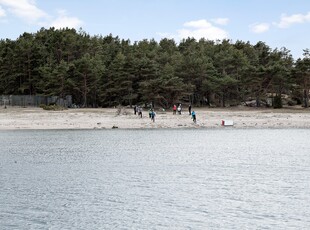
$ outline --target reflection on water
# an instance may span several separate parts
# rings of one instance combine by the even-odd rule
[[[0,151],[1,162],[0,167],[0,229],[189,229],[310,229],[310,159],[308,139],[310,135],[310,130],[302,129],[278,130],[251,129],[247,130],[226,129],[222,130],[153,130],[32,131],[0,131],[1,146]]]

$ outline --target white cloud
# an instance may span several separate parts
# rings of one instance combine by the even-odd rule
[[[211,23],[204,19],[201,20],[193,21],[192,21],[184,23],[184,26],[190,28],[185,28],[178,30],[178,36],[180,39],[189,37],[193,37],[198,40],[199,39],[204,38],[210,40],[215,40],[219,39],[220,40],[224,39],[228,37],[228,33],[224,30],[211,24]]]
[[[212,26],[212,24],[207,21],[203,19],[201,20],[186,22],[184,24],[185,27],[203,28],[207,28]]]
[[[76,17],[70,17],[68,16],[66,11],[64,10],[59,10],[58,13],[58,17],[54,20],[52,21],[50,26],[53,27],[55,27],[57,29],[69,27],[67,28],[75,28],[82,27],[80,26],[84,23],[81,20]]]
[[[4,9],[0,6],[0,17],[5,17],[6,15],[6,13]]]
[[[275,23],[273,24],[280,28],[287,28],[294,24],[301,23],[299,24],[303,23],[310,22],[310,12],[307,12],[309,13],[302,15],[304,14],[295,14],[288,16],[284,14],[282,15],[279,23]]]
[[[221,40],[227,38],[228,38],[228,32],[220,28],[215,26],[211,23],[204,19],[201,20],[185,22],[183,26],[185,27],[177,31],[177,34],[157,33],[160,35],[164,35],[169,38],[174,38],[176,41],[188,38],[189,37],[194,38],[197,40],[204,38],[210,40]]]
[[[53,21],[53,17],[37,7],[35,0],[0,0],[0,17],[6,16],[6,11],[13,15],[20,18],[30,24],[34,24],[42,26],[52,26],[56,28],[66,28],[64,27],[72,28],[76,28],[82,26],[82,21],[76,17],[72,17],[68,16],[66,11],[62,10],[58,11],[58,15]]]
[[[0,4],[8,9],[9,12],[18,17],[30,23],[35,23],[39,20],[43,18],[47,18],[48,14],[42,10],[37,7],[34,0],[0,0]]]
[[[288,28],[293,25],[296,24],[300,24],[310,22],[310,12],[306,13],[308,14],[295,14],[288,16],[284,14],[283,15],[282,14],[279,22],[267,23],[259,23],[253,24],[249,26],[251,32],[256,33],[263,33],[269,30],[271,26],[275,26],[279,28]]]
[[[229,21],[229,19],[227,18],[217,18],[210,20],[216,24],[221,25],[227,25]]]
[[[254,24],[249,26],[251,31],[254,33],[263,33],[269,30],[270,29],[270,25],[267,23],[261,23],[257,24]]]

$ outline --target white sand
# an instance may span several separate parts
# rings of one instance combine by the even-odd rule
[[[143,117],[141,118],[133,114],[133,109],[130,108],[122,109],[120,115],[117,115],[117,109],[112,108],[96,109],[70,109],[62,111],[47,111],[40,108],[36,108],[30,107],[26,108],[14,107],[9,107],[5,109],[1,106],[0,111],[0,130],[33,129],[110,129],[114,126],[123,129],[152,128],[228,128],[221,125],[223,120],[230,120],[234,122],[233,128],[310,128],[310,110],[301,108],[282,109],[278,110],[272,109],[243,108],[243,107],[228,109],[195,108],[197,116],[197,122],[195,125],[186,111],[181,115],[173,115],[171,111],[157,111],[155,122],[150,121],[147,111],[143,111]]]

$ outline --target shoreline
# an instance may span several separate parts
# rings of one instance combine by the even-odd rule
[[[143,110],[143,117],[139,119],[138,115],[134,115],[133,108],[122,108],[119,115],[117,113],[117,108],[98,108],[92,109],[88,108],[70,109],[59,111],[50,111],[35,107],[28,107],[24,108],[18,107],[8,107],[4,110],[3,106],[0,110],[0,131],[7,130],[78,130],[111,129],[115,128],[124,129],[189,129],[217,129],[226,128],[233,129],[237,128],[241,129],[256,128],[279,129],[290,128],[294,129],[305,128],[310,128],[310,110],[303,108],[287,108],[279,109],[257,108],[240,107],[228,108],[195,108],[197,119],[197,124],[193,122],[187,110],[184,110],[182,114],[173,115],[171,111],[160,111],[156,110],[155,122],[152,122],[148,115],[148,111]],[[233,126],[222,126],[223,120],[233,122]]]

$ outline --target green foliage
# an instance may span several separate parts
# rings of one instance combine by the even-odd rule
[[[278,108],[282,108],[283,107],[282,102],[281,96],[278,95],[274,97],[273,100],[273,108],[277,109]]]
[[[178,44],[172,39],[165,38],[158,42],[153,39],[138,41],[131,44],[129,40],[122,40],[110,34],[104,37],[100,36],[89,36],[86,32],[68,28],[58,30],[54,28],[46,29],[42,28],[35,34],[25,33],[15,40],[0,40],[0,94],[15,94],[55,96],[63,99],[67,95],[72,95],[73,102],[82,107],[112,106],[123,105],[146,104],[151,103],[168,109],[175,103],[183,101],[197,105],[205,105],[207,100],[209,105],[226,106],[230,104],[238,104],[249,99],[254,99],[258,102],[271,94],[279,95],[280,100],[282,94],[290,95],[296,101],[303,102],[304,106],[308,107],[310,83],[310,59],[309,50],[305,50],[304,58],[294,62],[288,50],[284,48],[273,50],[263,42],[253,45],[248,42],[237,41],[233,44],[231,40],[213,41],[202,39],[197,41],[193,38],[184,39]],[[276,106],[282,106],[279,101]]]

